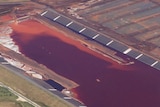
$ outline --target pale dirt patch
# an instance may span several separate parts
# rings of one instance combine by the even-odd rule
[[[17,101],[27,102],[25,99],[19,96],[18,97],[16,100]]]

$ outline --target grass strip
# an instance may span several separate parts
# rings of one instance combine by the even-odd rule
[[[56,96],[54,96],[39,88],[35,86],[31,83],[22,78],[23,77],[18,76],[12,72],[8,70],[3,67],[0,66],[0,82],[1,82],[10,87],[19,93],[20,93],[36,103],[41,105],[43,107],[73,107],[72,105],[64,101],[58,97]]]

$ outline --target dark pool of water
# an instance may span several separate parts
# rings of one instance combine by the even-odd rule
[[[50,79],[48,80],[44,81],[59,91],[61,91],[66,88],[64,87],[58,83]]]
[[[127,66],[123,66],[113,62],[104,60],[99,58],[84,51],[82,51],[76,47],[66,43],[57,38],[44,33],[45,34],[40,34],[25,44],[23,39],[26,34],[14,32],[12,36],[13,39],[19,47],[21,52],[32,59],[40,63],[45,65],[49,68],[53,70],[57,73],[74,81],[81,85],[77,88],[71,90],[77,93],[77,98],[83,102],[89,107],[160,107],[160,71],[158,71],[145,65],[140,62],[135,61],[134,65]]]

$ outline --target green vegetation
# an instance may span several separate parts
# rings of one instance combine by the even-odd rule
[[[35,107],[26,102],[22,102],[10,101],[2,101],[4,102],[0,102],[0,107]]]
[[[43,107],[73,107],[72,105],[62,100],[56,96],[54,96],[43,90],[37,87],[31,83],[22,78],[23,77],[18,76],[15,74],[4,68],[0,66],[0,82],[1,82],[10,87],[16,91],[20,93],[25,96],[31,100],[35,102]],[[2,106],[5,107],[11,107],[9,106]]]
[[[2,87],[0,87],[0,101],[15,101],[18,97],[12,93],[6,88]]]
[[[18,97],[9,91],[7,88],[3,87],[0,86],[0,107],[3,107],[1,106],[6,107],[35,107],[30,104],[26,102],[18,101],[17,100]]]
[[[9,101],[4,101],[6,102],[0,102],[0,107],[35,107],[26,102],[15,102],[11,101],[13,102]]]

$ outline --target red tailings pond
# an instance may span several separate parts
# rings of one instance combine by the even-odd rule
[[[76,93],[76,97],[89,107],[160,107],[160,72],[143,64],[139,62],[135,61],[135,64],[128,66],[119,65],[119,64],[97,53],[92,51],[84,46],[79,42],[66,37],[64,33],[60,30],[56,29],[51,29],[43,25],[36,21],[31,20],[27,21],[17,24],[12,24],[11,26],[14,31],[11,37],[12,37],[16,44],[19,46],[20,52],[39,63],[43,64],[57,73],[69,79],[74,81],[80,85],[80,86],[72,90],[72,92]]]

